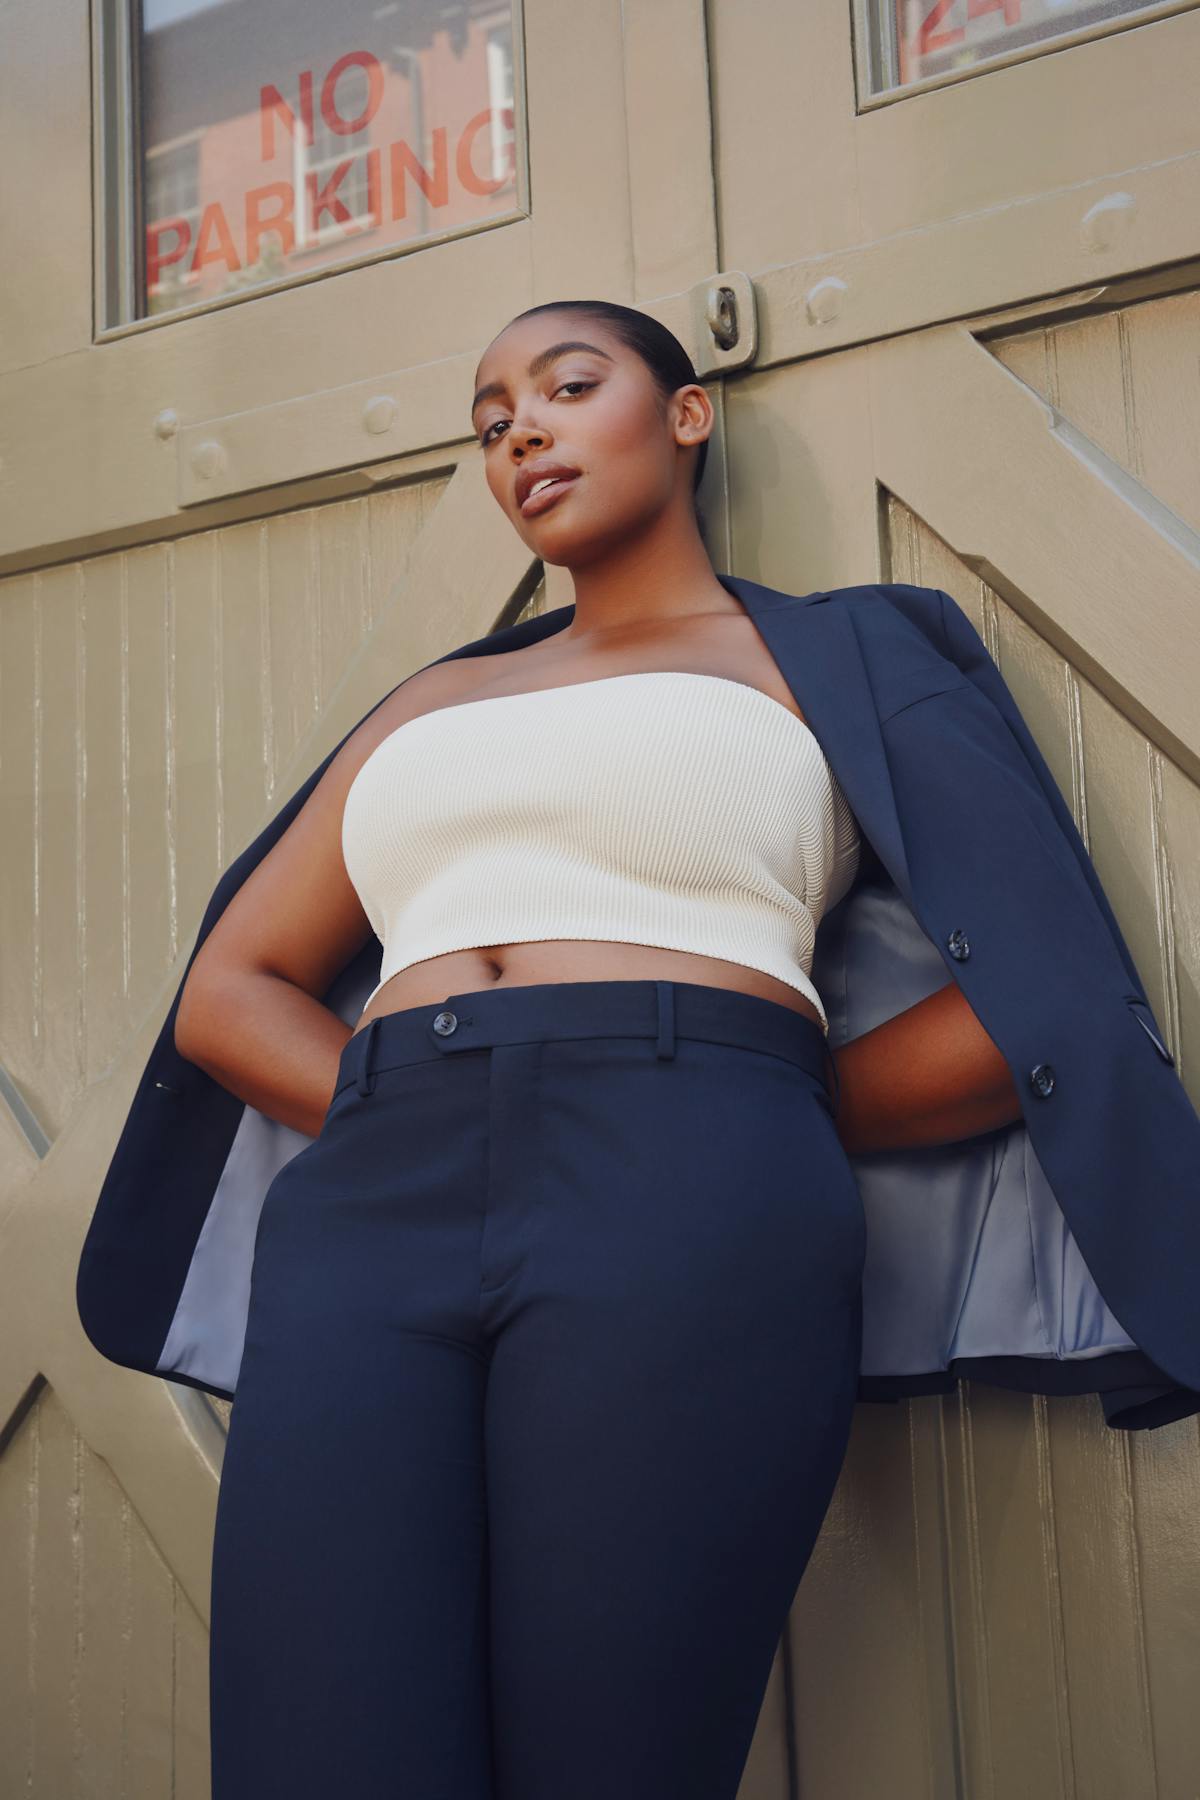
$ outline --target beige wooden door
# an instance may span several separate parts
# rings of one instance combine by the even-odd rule
[[[7,852],[0,862],[0,1155],[0,1791],[48,1800],[105,1794],[199,1800],[207,1791],[207,1622],[211,1540],[226,1410],[201,1394],[107,1364],[83,1338],[73,1303],[78,1250],[108,1160],[217,877],[334,742],[405,672],[545,600],[543,576],[489,497],[469,419],[472,373],[484,345],[518,310],[550,297],[652,298],[710,372],[749,357],[753,330],[723,342],[731,297],[718,294],[702,5],[528,0],[511,15],[519,183],[497,217],[334,267],[298,269],[205,299],[199,287],[159,295],[165,311],[140,311],[133,275],[107,266],[104,244],[136,210],[127,143],[105,146],[133,83],[120,61],[130,30],[118,0],[11,0],[0,68],[0,168],[7,232],[0,361],[0,776]],[[432,37],[455,36],[451,74],[509,8],[431,4]],[[202,218],[235,220],[224,206],[173,197],[197,244],[215,242]],[[295,68],[327,67],[337,47],[300,36]],[[223,55],[216,7],[205,42],[224,72],[237,63],[237,42]],[[228,144],[244,97],[210,114]],[[183,66],[206,66],[189,39]],[[188,140],[169,130],[164,158]]]
[[[891,578],[946,588],[979,626],[1068,798],[1166,1029],[1188,1092],[1200,1103],[1200,302],[1200,117],[1194,107],[1200,16],[1162,8],[1080,28],[1072,41],[1021,42],[1032,8],[927,4],[904,10],[912,46],[949,44],[910,69],[914,85],[877,93],[855,64],[871,41],[866,7],[776,4],[714,10],[711,43],[722,261],[753,276],[761,337],[755,366],[725,384],[730,568],[786,588]],[[1048,1400],[962,1383],[955,1396],[858,1409],[847,1465],[780,1651],[773,1718],[792,1751],[781,1769],[762,1721],[754,1800],[875,1796],[979,1800],[1194,1800],[1200,1785],[1200,1459],[1196,1419],[1148,1433],[1113,1433],[1094,1397]]]
[[[0,359],[0,781],[6,824],[0,976],[0,1380],[0,1680],[0,1785],[41,1796],[205,1794],[208,1555],[225,1420],[201,1395],[106,1365],[81,1336],[71,1291],[79,1245],[103,1170],[216,877],[322,754],[404,671],[522,611],[570,598],[556,569],[544,581],[491,502],[467,428],[468,382],[480,349],[515,311],[548,298],[596,295],[644,306],[676,330],[713,384],[720,422],[703,497],[714,565],[798,590],[888,576],[948,586],[981,624],[1078,813],[1185,1074],[1198,1029],[1197,730],[1185,701],[1198,669],[1185,615],[1195,567],[1194,280],[1197,156],[1187,92],[1197,20],[1187,11],[971,70],[923,74],[920,92],[856,94],[853,56],[870,32],[847,5],[704,7],[700,0],[529,0],[514,22],[525,187],[496,222],[177,314],[126,320],[98,230],[128,198],[99,153],[91,189],[89,100],[112,95],[116,5],[99,0],[90,17],[115,27],[95,55],[80,0],[11,0],[16,54],[0,64],[0,169],[11,223]],[[1135,1439],[1106,1431],[1092,1402],[1044,1402],[965,1388],[952,1400],[860,1410],[846,1470],[776,1659],[741,1797],[1065,1794],[1193,1800],[1198,1467],[1192,1421]]]

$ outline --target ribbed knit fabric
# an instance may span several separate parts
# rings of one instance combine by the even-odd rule
[[[771,975],[804,993],[828,1021],[809,974],[819,919],[850,889],[859,864],[860,838],[854,817],[812,731],[784,706],[748,683],[692,672],[638,671],[545,689],[452,704],[408,720],[380,742],[359,768],[348,793],[341,829],[346,869],[384,951],[377,990],[401,968],[450,950],[552,939],[585,939],[640,943],[729,959]]]

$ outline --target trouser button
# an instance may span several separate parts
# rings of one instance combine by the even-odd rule
[[[458,1019],[453,1011],[443,1010],[433,1020],[433,1028],[439,1035],[448,1036],[456,1030],[458,1025]]]

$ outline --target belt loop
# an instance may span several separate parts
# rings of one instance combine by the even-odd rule
[[[674,1058],[675,1053],[674,994],[674,984],[669,981],[656,981],[658,1031],[656,1049],[656,1059]]]
[[[370,1068],[370,1061],[378,1026],[382,1015],[376,1015],[368,1024],[364,1032],[365,1041],[362,1047],[356,1081],[357,1090],[360,1096],[367,1096],[374,1091],[376,1077]]]
[[[825,1054],[828,1064],[833,1076],[833,1111],[835,1118],[840,1108],[840,1076],[837,1068],[836,1057],[827,1042],[825,1048]]]

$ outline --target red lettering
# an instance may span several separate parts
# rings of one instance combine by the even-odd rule
[[[221,200],[206,204],[194,233],[185,217],[160,219],[146,229],[147,287],[158,289],[165,270],[182,263],[195,275],[214,265],[233,273],[262,262],[264,241],[275,235],[285,260],[296,250],[296,208],[303,203],[309,228],[317,236],[331,223],[354,230],[354,217],[339,191],[357,160],[350,154],[329,171],[306,170],[303,196],[286,180],[271,181],[247,191],[244,198],[245,264],[240,260],[231,223]],[[405,139],[363,148],[367,184],[363,225],[384,223],[385,178],[391,181],[391,222],[408,218],[409,183],[415,184],[431,208],[445,208],[451,203],[450,148],[447,128],[439,125],[430,131],[428,166]],[[485,108],[468,120],[454,146],[455,174],[463,192],[486,198],[504,187],[514,174],[513,108]],[[321,120],[330,131],[344,137],[361,133],[380,111],[385,91],[385,70],[378,58],[366,50],[349,52],[333,63],[321,86],[319,100]],[[290,146],[300,142],[310,149],[315,143],[315,91],[313,70],[300,71],[295,110],[274,84],[260,86],[260,154],[265,164],[290,155]],[[337,83],[350,68],[361,68],[367,77],[367,95],[359,115],[348,119],[337,108]],[[504,129],[504,172],[497,176],[477,172],[474,159],[481,135],[490,154],[492,129],[498,121]],[[968,0],[974,15],[1001,7],[1016,12],[1021,0]],[[953,0],[937,0],[925,28],[929,28]],[[390,162],[386,172],[382,166],[385,148]]]
[[[186,220],[181,217],[157,221],[146,230],[146,279],[148,289],[153,290],[159,283],[162,270],[181,261],[189,248],[191,239],[191,230]],[[167,233],[176,233],[177,242],[171,247],[164,250],[163,239]]]
[[[488,108],[479,113],[467,123],[456,149],[456,170],[459,180],[466,191],[482,196],[490,195],[506,184],[511,170],[493,180],[475,174],[471,159],[474,142],[479,133],[491,124],[493,109]],[[509,161],[511,165],[513,155],[509,147]]]
[[[367,187],[367,208],[371,221],[377,226],[382,220],[381,188],[382,184],[382,151],[377,147],[368,151],[366,159]]]
[[[247,259],[251,265],[259,260],[261,238],[273,231],[279,233],[283,255],[290,255],[294,248],[294,194],[291,184],[286,182],[273,182],[247,192],[245,200]],[[264,215],[263,206],[270,201],[278,201],[278,211],[273,215]]]
[[[281,116],[285,127],[295,139],[297,121],[291,107],[283,98],[278,88],[272,85],[260,89],[260,156],[265,163],[275,159],[275,123],[277,115]],[[304,143],[311,147],[314,141],[313,82],[312,71],[303,71],[300,76],[300,109],[304,132]]]
[[[232,272],[241,268],[224,210],[220,202],[211,202],[204,209],[197,233],[196,248],[191,265],[192,272],[197,272],[211,263],[222,263]]]
[[[351,167],[354,159],[348,158],[336,166],[324,187],[318,191],[316,172],[306,172],[305,181],[308,204],[308,222],[314,232],[319,231],[321,215],[328,211],[336,222],[346,224],[351,221],[351,214],[343,201],[337,195],[335,190]]]
[[[917,52],[920,57],[961,42],[966,34],[961,28],[954,28],[935,35],[934,28],[946,15],[952,4],[952,0],[935,0],[935,4],[920,24],[917,40]]]
[[[403,140],[394,141],[390,147],[392,199],[392,220],[407,218],[407,176],[411,175],[433,207],[445,206],[449,200],[448,148],[446,127],[436,127],[431,134],[433,151],[434,171],[432,176],[423,166],[408,143]]]
[[[341,56],[330,70],[323,83],[321,95],[321,114],[324,122],[333,132],[343,135],[351,135],[362,130],[377,113],[382,99],[384,79],[382,67],[375,56],[367,51],[354,51]],[[362,67],[368,76],[367,102],[361,114],[350,120],[343,119],[335,106],[334,93],[339,76],[350,66]]]

